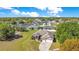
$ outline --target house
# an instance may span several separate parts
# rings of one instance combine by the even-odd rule
[[[34,40],[37,40],[45,42],[46,41],[53,41],[55,37],[54,35],[56,35],[52,32],[50,32],[46,30],[40,30],[38,31],[32,35],[32,40],[34,37]],[[39,40],[39,38],[40,38],[40,39]]]
[[[30,25],[27,23],[21,23],[17,22],[16,27],[25,28],[26,28]]]
[[[42,42],[46,42],[53,41],[54,38],[53,33],[47,31],[47,33],[41,37]]]
[[[45,29],[50,30],[55,28],[52,26],[52,22],[49,20],[42,21],[39,19],[34,19],[36,20],[32,21],[32,23],[21,23],[17,22],[16,27],[24,28],[33,29]]]
[[[51,26],[52,22],[51,24],[51,21],[47,21],[49,20],[45,21],[42,22],[43,26]]]
[[[27,27],[30,29],[38,29],[38,26],[35,24],[31,24]]]

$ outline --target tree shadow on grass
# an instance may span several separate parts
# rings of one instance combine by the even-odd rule
[[[1,39],[0,41],[11,41],[24,37],[21,35],[16,35],[8,37],[5,39]]]

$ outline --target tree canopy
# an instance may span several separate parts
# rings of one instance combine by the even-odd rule
[[[66,23],[62,23],[57,26],[56,39],[61,43],[62,43],[67,39],[79,39],[79,24],[76,22],[64,22]]]

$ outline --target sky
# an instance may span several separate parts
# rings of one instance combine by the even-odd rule
[[[78,13],[79,9],[79,0],[18,0],[20,1],[16,0],[0,0],[0,17],[79,17],[79,11]]]
[[[58,7],[54,8],[50,9],[52,8],[47,8],[47,7],[43,9],[38,8],[34,7],[0,7],[0,17],[79,17],[79,7]]]

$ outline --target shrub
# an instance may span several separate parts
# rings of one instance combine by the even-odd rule
[[[10,24],[6,24],[4,23],[5,24],[0,24],[0,40],[9,40],[9,39],[14,37],[15,33],[15,29],[11,27],[11,25]]]
[[[79,39],[68,39],[64,41],[64,42],[60,47],[61,50],[68,51],[79,51]]]
[[[75,22],[64,22],[66,23],[62,23],[58,25],[56,31],[57,29],[56,35],[56,39],[61,43],[62,43],[67,39],[75,39],[75,38],[79,39],[79,24]]]

